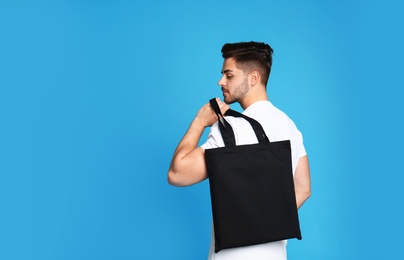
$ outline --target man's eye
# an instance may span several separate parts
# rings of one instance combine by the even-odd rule
[[[227,79],[229,79],[233,77],[232,75],[227,75]]]

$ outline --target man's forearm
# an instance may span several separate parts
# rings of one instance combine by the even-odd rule
[[[177,161],[176,160],[184,158],[189,153],[196,148],[205,128],[198,120],[196,117],[191,123],[186,133],[180,142],[176,149],[174,153],[173,162]]]

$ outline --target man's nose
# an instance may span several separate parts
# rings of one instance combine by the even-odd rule
[[[218,81],[218,85],[221,87],[223,87],[225,84],[224,77],[223,77]]]

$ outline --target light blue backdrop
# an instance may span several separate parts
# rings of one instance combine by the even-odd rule
[[[273,69],[268,88],[270,100],[290,115],[304,135],[311,164],[313,195],[300,211],[303,241],[289,241],[289,259],[398,259],[403,234],[402,193],[403,129],[401,125],[403,74],[402,6],[388,1],[186,1],[10,1],[0,0],[0,259],[98,259],[173,259],[193,260],[206,259],[210,239],[211,217],[208,185],[207,181],[191,187],[177,188],[167,185],[166,175],[173,151],[199,108],[212,97],[221,95],[217,82],[220,76],[221,64],[220,47],[227,42],[256,40],[268,42],[275,50]]]

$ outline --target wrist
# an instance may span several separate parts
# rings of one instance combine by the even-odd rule
[[[195,117],[192,123],[193,126],[194,124],[194,126],[203,130],[208,126],[200,119],[201,118]]]

